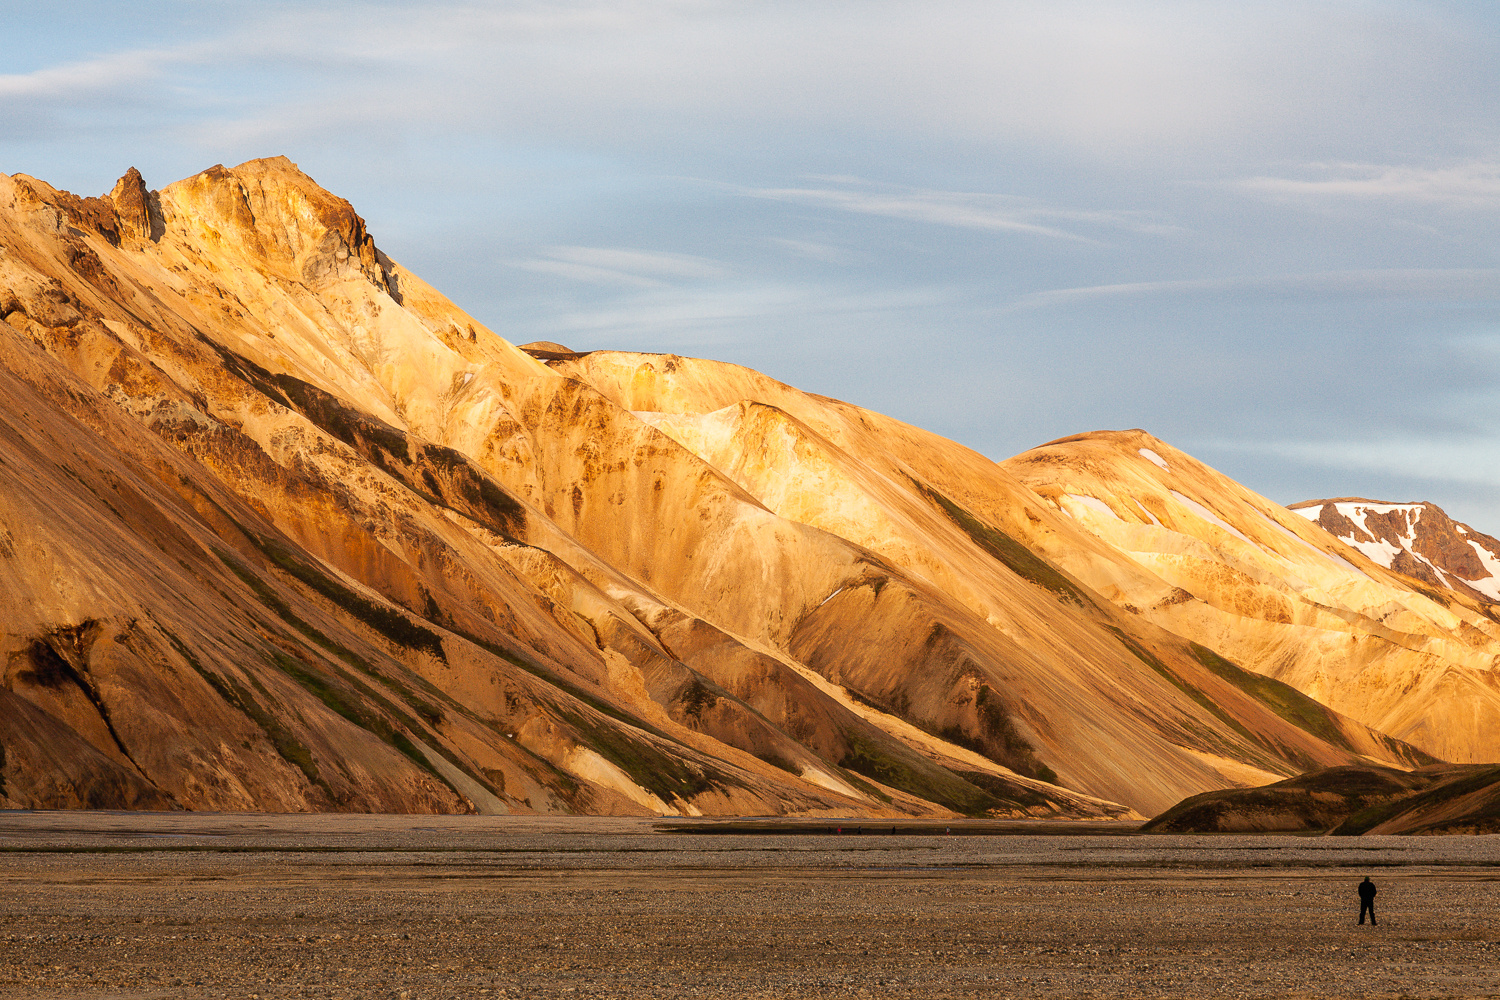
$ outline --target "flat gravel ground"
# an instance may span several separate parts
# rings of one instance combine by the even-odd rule
[[[644,820],[0,812],[0,997],[238,998],[705,997],[1500,997],[1500,837],[1343,838],[1128,836],[1128,827],[1095,825],[1090,834],[994,833],[1001,826],[958,822],[816,833],[835,822],[763,824],[754,832],[726,833],[722,822],[660,824]],[[1378,884],[1379,927],[1357,926],[1356,883],[1368,873]]]

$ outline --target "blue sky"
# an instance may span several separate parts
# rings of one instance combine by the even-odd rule
[[[1482,530],[1500,535],[1500,102],[1500,15],[1482,3],[1034,3],[643,0],[471,4],[0,3],[9,43],[0,78],[0,172],[26,172],[80,193],[101,193],[131,164],[158,187],[210,165],[283,153],[365,215],[378,244],[513,342],[552,339],[574,347],[669,351],[747,364],[805,389],[837,396],[932,429],[999,459],[1055,437],[1096,428],[1143,427],[1282,503],[1335,494],[1434,500]]]

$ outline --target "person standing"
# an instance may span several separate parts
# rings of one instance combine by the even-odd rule
[[[1364,925],[1366,913],[1368,913],[1371,925],[1375,927],[1376,921],[1374,907],[1374,900],[1378,890],[1370,878],[1366,876],[1363,882],[1358,885],[1358,892],[1361,902],[1359,918],[1359,924]]]

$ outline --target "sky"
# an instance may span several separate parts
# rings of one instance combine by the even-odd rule
[[[512,342],[676,353],[746,364],[788,383],[878,410],[960,441],[998,460],[1062,435],[1140,426],[1280,503],[1333,496],[1431,500],[1480,530],[1500,536],[1500,15],[1487,3],[1151,3],[826,0],[280,4],[184,0],[40,4],[0,0],[8,50],[0,69],[0,172],[31,174],[80,194],[101,194],[132,164],[156,188],[215,164],[283,154],[361,213],[380,247]]]

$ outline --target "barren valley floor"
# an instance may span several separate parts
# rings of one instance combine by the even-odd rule
[[[70,813],[0,813],[0,996],[35,998],[361,997],[422,999],[481,997],[1500,997],[1500,838],[1344,838],[1130,836],[1126,827],[1102,825],[1090,835],[993,834],[997,826],[899,824],[897,833],[859,820],[843,834],[811,833],[838,821],[792,824],[739,833],[671,832],[650,820],[468,817]],[[1379,928],[1356,926],[1355,883],[1367,873],[1379,884]],[[716,829],[724,824],[697,820],[689,829]]]

